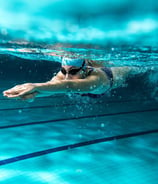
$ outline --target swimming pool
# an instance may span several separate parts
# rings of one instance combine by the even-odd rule
[[[13,0],[1,3],[0,32],[0,143],[0,183],[5,184],[17,184],[21,183],[32,184],[86,184],[90,182],[94,184],[104,183],[109,184],[157,184],[158,156],[158,63],[157,33],[158,33],[156,8],[151,3],[142,1],[138,2],[114,1],[91,0],[83,1],[62,0],[53,2],[40,0],[38,4],[34,2]],[[31,103],[24,101],[7,99],[2,96],[2,91],[20,83],[31,82],[43,82],[49,80],[60,68],[59,60],[52,56],[53,51],[58,55],[72,52],[79,58],[92,59],[103,62],[108,67],[136,66],[140,68],[141,73],[126,81],[126,85],[112,91],[99,98],[82,97],[76,94],[54,95],[37,99]]]
[[[97,99],[75,95],[55,95],[50,97],[40,98],[31,103],[3,98],[1,94],[0,106],[1,126],[0,124],[1,150],[0,166],[1,174],[0,179],[2,183],[56,183],[73,183],[84,184],[88,182],[97,183],[122,183],[120,184],[133,183],[142,184],[149,183],[156,184],[157,178],[158,161],[157,158],[158,150],[157,146],[158,120],[157,112],[158,110],[157,91],[157,80],[150,80],[157,77],[157,69],[144,75],[140,75],[128,82],[128,85],[112,91],[112,93]],[[4,62],[1,65],[2,78],[1,85],[1,91],[19,83],[30,81],[42,81],[50,77],[55,70],[59,67],[58,63],[42,61],[34,61],[22,58],[23,54],[18,53],[20,57],[16,57],[13,52],[8,55],[4,52],[1,56]],[[153,63],[148,65],[156,67]]]

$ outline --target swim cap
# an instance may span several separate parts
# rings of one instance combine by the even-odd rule
[[[69,58],[63,57],[62,62],[62,66],[67,66],[65,65],[69,66],[82,67],[82,66],[85,61],[84,59],[76,58]]]

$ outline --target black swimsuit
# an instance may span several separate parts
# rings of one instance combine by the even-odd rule
[[[103,67],[102,66],[101,70],[104,71],[108,78],[110,82],[110,89],[112,87],[113,83],[113,74],[111,68]],[[88,96],[93,98],[97,98],[102,96],[106,94],[106,92],[105,92],[101,94],[93,94],[91,93],[81,94],[81,96]],[[93,68],[89,68],[91,69],[89,70],[87,76],[89,76],[94,69]]]

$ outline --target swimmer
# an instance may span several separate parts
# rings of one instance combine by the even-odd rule
[[[4,96],[9,98],[26,100],[30,99],[34,99],[36,97],[50,96],[50,95],[62,93],[75,93],[83,95],[88,94],[92,94],[93,96],[97,95],[103,95],[108,91],[112,89],[116,88],[121,85],[123,85],[126,79],[130,73],[130,69],[127,67],[114,67],[110,68],[97,65],[96,61],[90,61],[82,59],[75,58],[71,58],[63,57],[62,59],[60,71],[49,81],[42,83],[27,83],[16,86],[3,92]]]

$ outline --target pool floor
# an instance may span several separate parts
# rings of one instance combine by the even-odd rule
[[[45,98],[40,98],[31,103],[23,102],[14,100],[4,99],[1,95],[0,118],[1,116],[0,133],[0,183],[5,184],[23,183],[32,184],[88,184],[86,183],[99,184],[103,183],[110,184],[157,184],[158,176],[157,177],[158,165],[158,118],[157,114],[158,108],[158,103],[152,99],[137,99],[134,101],[129,99],[111,100],[104,101],[103,99],[80,101],[72,97],[61,96]]]

